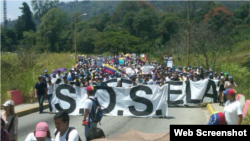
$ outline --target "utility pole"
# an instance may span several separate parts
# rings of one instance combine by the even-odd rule
[[[77,55],[76,42],[76,23],[77,17],[74,21],[74,36],[75,34],[74,38],[74,42],[75,54],[75,63],[77,60]]]
[[[87,13],[86,13],[79,15],[79,16],[74,18],[74,42],[75,56],[75,63],[77,60],[77,42],[76,39],[77,41],[76,36],[76,24],[77,20],[79,17],[87,15]]]
[[[187,30],[188,28],[187,37],[187,67],[189,67],[189,52],[190,38],[190,32],[189,19],[189,1],[187,1]]]
[[[6,29],[7,27],[7,4],[6,0],[4,0],[3,2],[3,6],[4,12],[3,10],[4,17],[3,15],[4,19],[4,25]]]

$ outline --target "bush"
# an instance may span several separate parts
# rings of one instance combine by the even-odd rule
[[[247,67],[240,66],[239,64],[233,63],[226,63],[219,66],[217,66],[217,70],[220,70],[224,72],[229,72],[229,75],[232,75],[235,83],[237,84],[237,88],[235,88],[238,94],[242,94],[245,95],[246,99],[250,99],[250,89],[249,85],[250,83],[250,79],[246,79],[250,77],[250,73]]]
[[[64,67],[68,69],[68,68],[73,67],[75,60],[69,53],[65,53],[43,54],[36,54],[31,50],[22,50],[18,53],[2,54],[1,57],[2,64],[1,65],[1,101],[5,101],[11,98],[7,95],[7,91],[17,89],[21,91],[22,96],[25,103],[33,102],[35,100],[33,95],[34,91],[34,86],[37,81],[38,76],[42,74],[44,69],[48,70],[49,74],[51,73],[53,69],[56,69],[60,67]]]
[[[250,113],[248,113],[244,119],[243,118],[242,125],[250,125]]]

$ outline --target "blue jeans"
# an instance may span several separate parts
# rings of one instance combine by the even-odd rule
[[[43,111],[43,105],[44,99],[44,95],[37,95],[39,106],[39,112],[42,113]]]
[[[52,111],[52,107],[51,103],[52,99],[52,94],[48,94],[47,97],[49,105],[49,109],[51,113]]]

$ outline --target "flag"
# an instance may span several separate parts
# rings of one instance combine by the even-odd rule
[[[145,53],[144,58],[145,63],[147,61],[147,57]]]
[[[124,53],[122,51],[120,56],[123,57],[124,57]]]
[[[104,66],[103,71],[110,74],[114,74],[117,70],[117,69],[107,64],[105,64],[104,63],[103,68]]]
[[[131,58],[132,55],[129,53],[124,56]]]
[[[119,58],[119,65],[124,65],[124,58]]]
[[[144,66],[145,62],[143,61],[142,60],[142,59],[138,58],[138,62],[139,64],[143,64]]]

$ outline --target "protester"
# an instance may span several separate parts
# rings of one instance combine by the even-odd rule
[[[103,77],[101,75],[98,77],[98,81],[97,86],[106,86],[107,88],[107,84],[103,82]]]
[[[68,80],[66,76],[63,76],[63,84],[69,84]]]
[[[225,91],[224,84],[225,83],[224,80],[224,76],[221,76],[220,78],[220,82],[218,83],[219,89],[219,105],[222,106],[223,106],[225,101],[224,101],[223,97],[224,97],[223,91]]]
[[[132,86],[137,86],[136,79],[137,78],[133,77],[131,78],[132,84]]]
[[[98,102],[95,96],[93,95],[95,95],[95,91],[93,86],[89,86],[86,88],[88,96],[88,99],[85,100],[84,103],[83,108],[85,109],[84,111],[83,120],[83,124],[85,127],[85,136],[87,136],[88,130],[94,128],[98,127],[97,126],[97,123],[92,121],[92,120],[89,115],[90,115],[92,108],[93,102],[95,102],[93,101]]]
[[[225,78],[225,82],[224,86],[225,90],[231,89],[237,87],[237,86],[233,79],[233,76],[228,76],[228,73],[226,73],[228,77],[228,79]],[[224,101],[227,101],[226,95],[224,95]]]
[[[240,102],[235,98],[236,92],[234,89],[229,89],[223,93],[225,94],[228,101],[225,103],[224,112],[227,124],[230,125],[241,125],[243,117],[242,114],[242,109],[240,105]]]
[[[48,91],[47,87],[47,84],[43,82],[43,78],[42,77],[38,77],[38,82],[36,83],[34,89],[35,87],[35,97],[39,98],[38,99],[39,107],[39,112],[40,114],[43,113],[43,105],[44,99],[47,94],[47,89]]]
[[[5,124],[5,129],[8,131],[11,141],[18,141],[18,117],[15,112],[14,107],[14,102],[12,100],[8,100],[3,104],[4,108],[4,112],[2,114],[2,119],[4,120]]]
[[[122,87],[122,81],[120,80],[118,80],[116,88],[117,87]]]
[[[228,81],[225,82],[225,87],[224,85],[225,89],[227,89],[237,87],[237,86],[233,79],[233,76],[229,76],[228,79],[229,77]]]
[[[105,138],[105,135],[102,129],[98,128],[93,128],[89,130],[86,137],[87,141],[92,141],[90,140]]]
[[[62,110],[58,112],[54,117],[54,121],[56,129],[54,133],[55,135],[55,141],[79,141],[79,136],[78,131],[74,128],[69,126],[70,118],[66,110]]]
[[[36,126],[35,130],[34,131],[34,132],[28,134],[28,135],[25,140],[26,141],[54,141],[54,140],[51,136],[48,124],[45,122],[39,122]]]
[[[47,69],[44,69],[44,73],[41,75],[44,77],[43,82],[46,83],[47,83],[48,79],[50,78],[50,74],[49,76]]]
[[[58,70],[56,76],[58,78],[63,79],[63,75],[62,75],[60,70]]]
[[[50,113],[52,113],[52,107],[51,103],[52,101],[53,91],[54,83],[53,85],[50,77],[47,82],[47,89],[48,87],[47,98],[48,100]]]
[[[5,122],[2,118],[1,116],[1,141],[11,141],[10,136],[8,132],[5,128]]]

